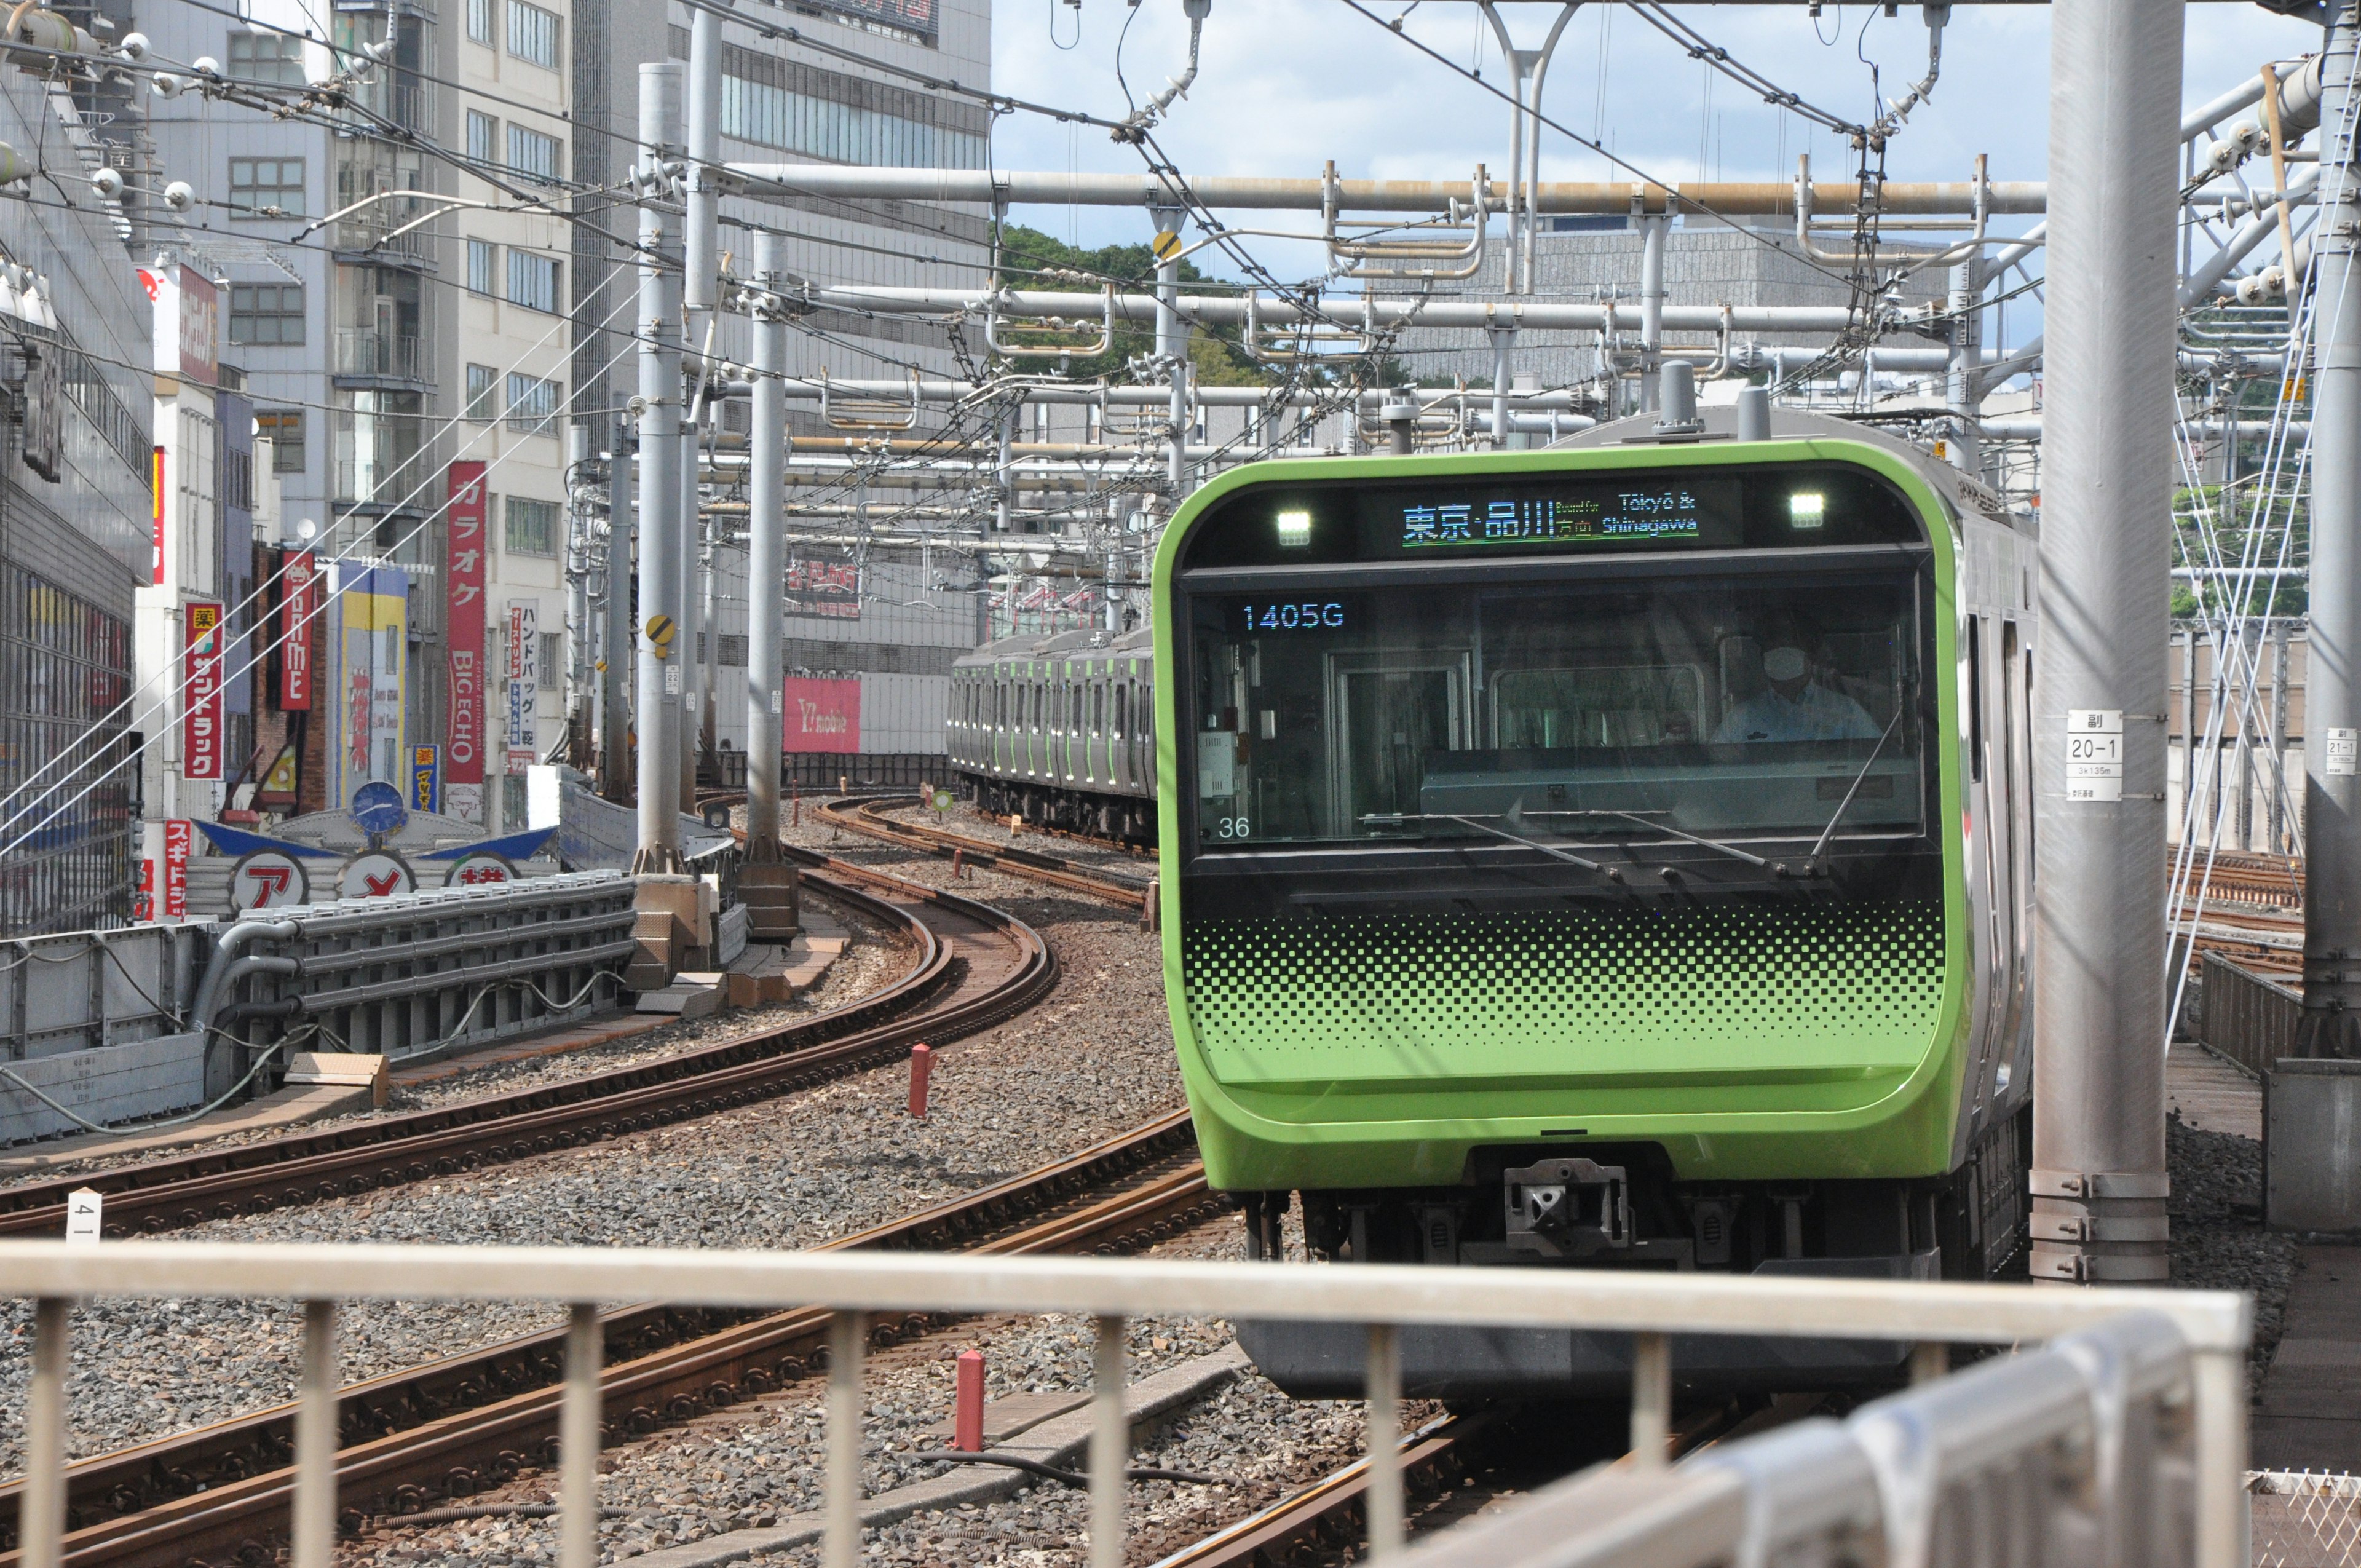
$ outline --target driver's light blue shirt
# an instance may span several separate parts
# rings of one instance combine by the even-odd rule
[[[1719,742],[1876,740],[1880,732],[1862,707],[1848,696],[1815,683],[1806,685],[1794,700],[1769,687],[1730,710],[1713,737]]]

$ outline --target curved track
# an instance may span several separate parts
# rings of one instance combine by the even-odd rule
[[[943,858],[958,855],[966,861],[1048,884],[1129,909],[1142,910],[1153,886],[1151,880],[1117,876],[1065,858],[994,843],[938,827],[889,817],[887,812],[921,804],[917,796],[905,794],[840,798],[820,806],[819,816],[829,826]]]
[[[341,1397],[337,1506],[347,1531],[374,1516],[407,1514],[509,1479],[523,1468],[554,1463],[565,1329],[560,1327],[345,1388]],[[266,1562],[290,1519],[294,1406],[287,1405],[72,1464],[68,1471],[68,1568],[159,1568],[192,1563]],[[979,1253],[1115,1252],[1164,1238],[1216,1215],[1228,1201],[1206,1189],[1186,1113],[1175,1113],[1053,1165],[826,1245]],[[604,1435],[609,1444],[767,1393],[824,1367],[829,1312],[818,1308],[760,1315],[641,1304],[605,1310]],[[882,1346],[935,1325],[923,1313],[872,1325],[871,1341]],[[18,1482],[0,1486],[0,1540],[13,1549]]]
[[[1045,940],[1026,923],[983,904],[808,852],[789,850],[817,886],[907,934],[918,952],[911,968],[884,990],[823,1014],[628,1068],[429,1111],[0,1190],[0,1235],[60,1233],[69,1191],[89,1186],[105,1194],[106,1234],[152,1233],[419,1181],[694,1118],[799,1090],[906,1055],[912,1043],[954,1040],[998,1024],[1041,999],[1056,983],[1056,962]]]

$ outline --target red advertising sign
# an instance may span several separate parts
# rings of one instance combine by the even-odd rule
[[[192,846],[193,825],[190,819],[167,819],[164,824],[164,836],[162,916],[167,919],[181,919],[187,916],[187,871]]]
[[[184,655],[182,776],[191,781],[221,781],[225,776],[225,747],[222,692],[222,607],[216,603],[192,601],[185,608],[186,647]]]
[[[472,459],[449,465],[446,519],[448,539],[447,584],[447,630],[450,665],[448,686],[449,709],[443,777],[445,784],[481,784],[485,779],[487,674],[485,669],[487,504],[483,483],[487,464]]]
[[[788,613],[840,620],[860,620],[862,612],[860,566],[856,564],[792,560],[786,570],[785,608]]]
[[[792,753],[858,753],[861,750],[861,683],[857,680],[835,680],[793,677],[782,681],[783,713],[782,718],[783,751]]]
[[[152,586],[163,586],[167,579],[166,532],[167,505],[166,477],[166,448],[159,444],[153,447],[151,460]]]
[[[319,608],[316,563],[311,552],[299,551],[287,554],[282,572],[280,707],[284,711],[308,711],[313,707],[314,668],[314,630]]]

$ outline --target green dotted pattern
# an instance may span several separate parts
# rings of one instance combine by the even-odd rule
[[[1338,917],[1312,915],[1186,923],[1181,939],[1184,995],[1197,1045],[1216,1080],[1239,1085],[1532,1075],[1573,1082],[1605,1075],[1909,1069],[1929,1049],[1942,1008],[1945,971],[1941,908],[1930,903],[1876,906],[1624,908]]]

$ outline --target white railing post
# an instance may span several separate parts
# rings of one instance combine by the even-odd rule
[[[295,1425],[291,1568],[333,1568],[336,1536],[336,1459],[338,1445],[338,1385],[335,1341],[335,1302],[331,1299],[307,1299],[303,1304],[304,1320]]]
[[[2249,1503],[2245,1483],[2247,1462],[2247,1406],[2245,1349],[2194,1349],[2191,1354],[2198,1496],[2196,1500],[2197,1561],[2201,1568],[2244,1568],[2251,1562]]]
[[[1949,1344],[1940,1341],[1920,1341],[1913,1346],[1910,1361],[1910,1380],[1913,1386],[1927,1383],[1948,1375],[1950,1364]]]
[[[1400,1450],[1400,1365],[1398,1330],[1390,1324],[1371,1324],[1367,1331],[1367,1480],[1365,1509],[1369,1561],[1385,1562],[1401,1552],[1404,1540],[1404,1500]]]
[[[70,1302],[63,1298],[43,1297],[36,1302],[33,1368],[26,1426],[27,1478],[20,1505],[20,1552],[24,1568],[60,1568],[65,1518],[64,1467],[65,1382],[69,1366],[68,1338]]]
[[[1670,1428],[1671,1387],[1669,1341],[1663,1333],[1639,1332],[1632,1335],[1632,1394],[1630,1424],[1630,1440],[1633,1465],[1643,1470],[1663,1468],[1666,1464]]]
[[[1125,1318],[1103,1315],[1096,1320],[1093,1409],[1093,1420],[1089,1451],[1089,1568],[1123,1568],[1125,1554],[1125,1509],[1130,1435],[1126,1402]]]
[[[854,1568],[861,1554],[860,1503],[862,1495],[862,1364],[867,1327],[865,1313],[840,1310],[831,1320],[829,1336],[829,1374],[826,1430],[824,1568]]]
[[[559,1450],[560,1473],[559,1510],[561,1531],[559,1568],[595,1568],[598,1558],[598,1463],[601,1442],[603,1333],[595,1305],[577,1302],[570,1310],[560,1416]]]

